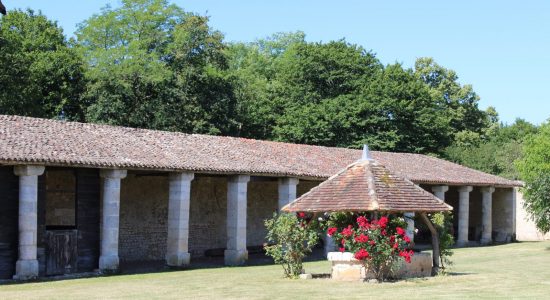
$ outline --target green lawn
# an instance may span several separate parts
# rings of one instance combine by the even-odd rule
[[[373,284],[354,282],[337,282],[326,279],[302,280],[290,280],[281,278],[282,270],[279,266],[263,266],[203,269],[136,275],[128,275],[9,285],[0,286],[0,299],[30,299],[34,298],[49,299],[93,298],[98,299],[124,298],[133,299],[168,298],[206,298],[211,299],[232,298],[276,299],[283,298],[306,299],[341,299],[368,298],[389,299],[478,298],[550,298],[550,242],[519,243],[490,247],[457,249],[453,258],[454,262],[451,275],[424,279],[417,279],[391,283]],[[329,263],[325,261],[306,263],[306,272],[325,273],[329,271]]]

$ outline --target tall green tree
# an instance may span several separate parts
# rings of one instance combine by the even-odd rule
[[[276,101],[275,92],[279,84],[276,78],[278,71],[278,62],[285,51],[294,44],[305,43],[305,34],[301,32],[292,32],[290,33],[277,33],[267,38],[250,43],[230,43],[227,50],[231,79],[233,83],[234,92],[238,101],[239,131],[239,136],[261,139],[274,139],[273,130],[278,119],[284,110],[281,104]]]
[[[456,143],[445,149],[444,155],[447,159],[478,170],[512,179],[521,179],[520,174],[514,163],[523,156],[523,143],[526,137],[537,132],[537,127],[532,124],[521,119],[517,119],[513,124],[509,125],[500,124],[498,127],[493,129],[491,134],[485,139],[472,144]]]
[[[114,9],[108,6],[81,24],[76,32],[78,47],[89,65],[85,75],[90,83],[87,88],[84,98],[89,106],[86,115],[89,121],[137,127],[215,134],[233,135],[237,124],[233,120],[235,105],[232,87],[225,71],[227,67],[222,34],[210,28],[208,24],[208,18],[184,12],[181,8],[164,0],[123,0],[121,7]]]
[[[43,15],[30,10],[24,11],[14,10],[0,19],[0,113],[49,118],[54,118],[62,116],[72,120],[83,120],[83,106],[80,100],[80,95],[84,88],[83,71],[83,64],[81,59],[75,51],[70,47],[60,27],[54,22],[49,20]]]
[[[435,62],[432,58],[425,57],[417,59],[415,63],[415,74],[431,88],[431,96],[441,107],[445,108],[445,115],[452,129],[453,137],[459,141],[464,140],[470,140],[474,137],[484,134],[486,129],[490,128],[494,121],[495,116],[492,109],[488,112],[479,109],[478,104],[480,97],[476,94],[471,85],[463,85],[458,82],[458,76],[455,71],[443,67]]]
[[[550,231],[550,121],[541,126],[538,133],[530,136],[526,139],[523,149],[523,158],[517,161],[517,166],[526,185],[524,190],[525,206],[526,210],[534,221],[538,229],[545,233]]]

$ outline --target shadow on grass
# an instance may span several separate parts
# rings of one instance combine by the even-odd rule
[[[273,259],[267,256],[261,251],[249,249],[249,258],[246,265],[231,267],[225,266],[223,255],[217,255],[209,257],[201,257],[192,259],[190,266],[176,268],[166,266],[164,260],[120,262],[120,271],[112,274],[103,274],[98,271],[43,277],[33,280],[23,281],[9,280],[0,280],[0,286],[16,285],[30,283],[35,283],[61,281],[68,281],[80,279],[85,279],[107,277],[114,277],[132,275],[137,275],[176,272],[190,270],[212,269],[225,268],[240,268],[244,269],[252,267],[274,265]],[[304,262],[326,261],[322,249],[315,249],[312,253],[304,259]]]
[[[474,275],[478,273],[470,272],[449,272],[445,275],[448,276],[459,276]]]

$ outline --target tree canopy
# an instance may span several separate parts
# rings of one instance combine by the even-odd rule
[[[277,33],[267,38],[248,43],[224,41],[224,35],[209,25],[209,17],[187,12],[166,0],[123,0],[116,8],[106,7],[80,24],[72,41],[68,43],[59,26],[42,15],[31,12],[15,12],[1,20],[0,41],[3,50],[0,54],[2,89],[0,93],[0,111],[4,113],[53,118],[61,115],[76,120],[144,128],[233,136],[319,145],[357,148],[366,142],[372,149],[445,155],[453,152],[448,147],[481,144],[499,128],[495,109],[481,110],[478,106],[479,97],[470,85],[461,85],[455,72],[439,65],[431,58],[419,58],[414,67],[409,68],[397,63],[384,65],[370,49],[342,40],[323,42],[308,42],[303,32]]]
[[[50,118],[64,117],[75,120],[83,120],[82,107],[80,96],[84,88],[83,72],[85,67],[78,55],[68,43],[61,28],[54,22],[49,20],[43,15],[30,10],[24,11],[15,10],[0,19],[0,113]]]
[[[222,34],[208,27],[208,18],[185,12],[175,5],[171,5],[165,0],[124,0],[121,7],[114,9],[107,7],[98,14],[81,23],[76,33],[78,49],[82,54],[88,66],[85,74],[88,84],[83,97],[88,105],[86,115],[87,121],[146,128],[229,135],[234,133],[236,123],[234,120],[236,103],[231,84],[224,72],[227,67]]]
[[[545,233],[550,231],[550,121],[541,126],[538,133],[528,136],[524,143],[523,150],[524,154],[522,158],[517,161],[517,166],[526,186],[524,190],[525,208],[535,222],[536,226]]]

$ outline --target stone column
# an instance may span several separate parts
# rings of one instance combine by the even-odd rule
[[[190,255],[188,251],[189,223],[189,213],[191,193],[191,182],[194,178],[194,173],[172,173],[170,176],[169,195],[168,222],[167,248],[166,261],[168,266],[178,267],[190,264]]]
[[[297,186],[300,180],[296,178],[279,178],[278,191],[279,198],[278,203],[279,211],[284,206],[292,201],[296,199],[296,194]]]
[[[456,242],[457,246],[463,246],[467,245],[468,241],[469,217],[469,195],[473,188],[472,186],[463,186],[458,189],[459,193],[459,209],[458,216],[459,214],[458,225],[458,238]]]
[[[405,213],[404,214],[405,220],[407,223],[406,234],[410,239],[412,244],[413,242],[414,244],[414,225],[415,227],[414,219],[415,213],[413,212],[407,212]]]
[[[448,191],[449,187],[444,185],[440,185],[442,186],[433,186],[432,189],[433,192],[436,197],[444,201],[445,201],[445,193]]]
[[[484,245],[490,244],[492,241],[492,195],[495,190],[495,187],[484,187],[481,189],[482,195],[482,231],[480,243]]]
[[[227,201],[227,246],[224,254],[225,260],[225,264],[230,266],[241,265],[245,263],[248,258],[248,253],[246,249],[247,209],[247,185],[251,177],[247,175],[236,175],[228,178]]]
[[[16,273],[13,279],[20,280],[26,280],[38,277],[39,273],[39,266],[37,258],[37,206],[38,176],[44,173],[45,166],[35,166],[27,165],[14,167],[14,174],[19,176],[19,256],[16,265]]]
[[[119,223],[120,201],[120,195],[121,179],[125,178],[127,174],[127,170],[110,170],[104,169],[100,171],[100,175],[103,179],[102,207],[101,230],[101,240],[99,266],[100,270],[104,272],[113,272],[118,270],[119,264],[118,248],[119,238]]]

